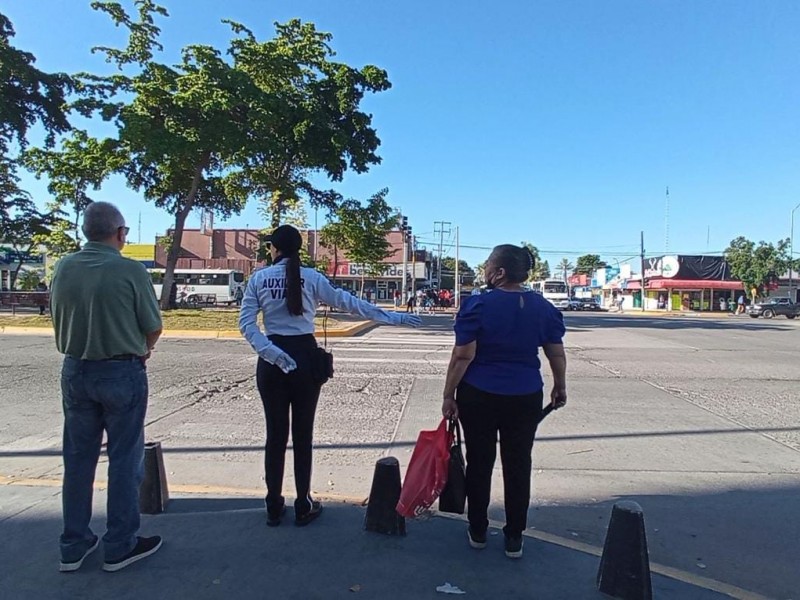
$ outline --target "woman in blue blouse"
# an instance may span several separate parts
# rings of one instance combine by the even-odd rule
[[[511,558],[522,557],[522,532],[527,528],[527,513],[530,501],[531,455],[537,424],[543,408],[543,382],[537,348],[542,347],[554,374],[551,401],[556,409],[566,405],[566,359],[562,340],[565,333],[562,314],[539,294],[524,290],[521,285],[534,267],[534,258],[527,249],[511,245],[495,247],[485,266],[485,279],[490,292],[466,298],[455,321],[456,340],[446,379],[442,411],[444,416],[459,418],[464,431],[467,464],[468,536],[470,545],[475,548],[485,548],[488,523],[487,515],[498,433],[504,481],[506,522],[504,529],[506,555]]]

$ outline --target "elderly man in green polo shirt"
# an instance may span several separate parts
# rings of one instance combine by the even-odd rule
[[[161,545],[161,537],[137,537],[139,527],[138,490],[143,476],[144,424],[148,393],[146,363],[162,329],[161,316],[149,275],[142,264],[120,256],[128,231],[123,216],[113,204],[96,201],[85,210],[82,230],[88,241],[80,251],[61,259],[55,268],[51,284],[51,308],[57,348],[65,356],[61,379],[64,420],[63,453],[64,467],[63,490],[63,532],[60,538],[61,572],[78,570],[86,557],[98,547],[99,539],[90,529],[93,483],[104,431],[107,435],[108,477],[107,531],[103,538],[106,571],[117,571],[156,552]]]

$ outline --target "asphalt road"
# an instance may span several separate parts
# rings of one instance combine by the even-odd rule
[[[777,598],[792,598],[799,589],[800,445],[800,323],[779,319],[768,321],[745,318],[653,318],[625,315],[567,314],[570,404],[543,422],[535,450],[534,501],[530,523],[536,529],[597,546],[602,545],[611,505],[619,498],[636,499],[645,509],[652,560]],[[436,427],[444,375],[452,342],[450,317],[429,317],[423,330],[379,328],[364,336],[334,341],[336,376],[324,389],[317,418],[314,487],[319,495],[362,499],[368,495],[374,461],[390,453],[406,464],[419,429]],[[163,442],[170,485],[252,490],[256,495],[262,487],[263,412],[254,383],[255,358],[243,341],[163,339],[150,364],[151,397],[146,437]],[[58,376],[60,360],[49,337],[0,335],[0,475],[33,478],[59,478],[60,416]],[[493,517],[502,521],[502,482],[498,464]],[[286,492],[293,484],[287,472]]]

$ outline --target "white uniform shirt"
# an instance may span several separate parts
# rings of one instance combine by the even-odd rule
[[[347,291],[334,288],[325,276],[313,269],[301,267],[301,281],[304,313],[298,316],[290,314],[285,298],[287,280],[284,260],[274,265],[254,272],[249,280],[243,297],[239,320],[240,331],[257,353],[268,362],[273,362],[283,351],[269,340],[258,324],[257,317],[261,311],[265,329],[271,335],[293,336],[313,334],[315,330],[314,318],[320,302],[377,322],[395,325],[401,324],[401,314],[387,312],[370,303],[359,300]]]

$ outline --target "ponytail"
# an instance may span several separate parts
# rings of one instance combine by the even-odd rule
[[[289,313],[294,316],[300,316],[304,314],[299,252],[293,252],[286,258],[286,302]]]

